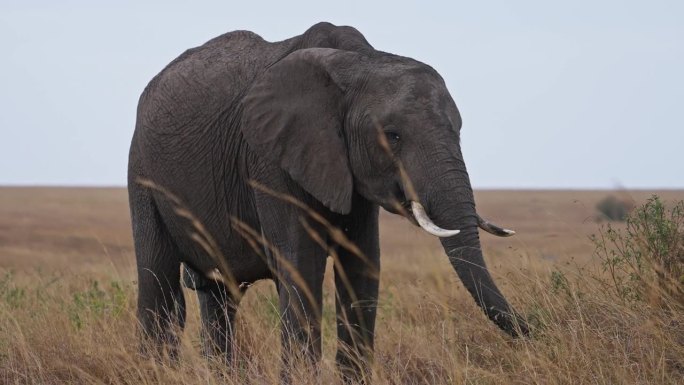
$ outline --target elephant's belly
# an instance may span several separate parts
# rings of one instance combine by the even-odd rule
[[[246,242],[231,242],[234,247],[223,250],[216,255],[211,255],[200,245],[194,247],[190,253],[183,253],[188,256],[183,259],[183,263],[205,278],[218,281],[226,281],[232,279],[238,284],[244,283],[250,283],[262,279],[271,278],[272,275],[264,256],[263,250],[257,252]],[[220,271],[228,272],[229,277],[223,276]]]

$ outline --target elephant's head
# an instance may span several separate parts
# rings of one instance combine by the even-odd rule
[[[295,51],[269,68],[257,78],[243,101],[242,131],[245,139],[256,153],[278,164],[307,191],[334,212],[345,214],[350,212],[353,191],[395,213],[401,213],[433,234],[440,236],[445,251],[463,283],[479,305],[493,322],[512,335],[527,334],[527,326],[516,315],[494,283],[485,265],[479,240],[478,225],[488,231],[505,235],[513,233],[484,222],[476,213],[473,194],[460,147],[461,116],[442,79],[433,68],[411,59],[379,52],[367,55],[335,49],[313,48]]]

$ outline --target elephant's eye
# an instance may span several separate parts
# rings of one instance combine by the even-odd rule
[[[385,132],[385,135],[387,140],[390,145],[394,145],[398,144],[400,140],[400,136],[398,133],[389,131],[390,132]]]

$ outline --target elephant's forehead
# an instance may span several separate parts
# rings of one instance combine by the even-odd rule
[[[430,97],[431,95],[438,94],[444,91],[443,83],[436,73],[424,70],[420,68],[409,68],[399,67],[394,70],[387,70],[378,72],[371,82],[372,87],[379,91],[385,91],[397,95],[403,95],[415,97]]]
[[[460,118],[456,109],[452,107],[448,95],[433,89],[428,92],[416,91],[413,89],[407,88],[397,92],[377,99],[376,109],[374,107],[374,113],[380,121],[388,124],[403,125],[407,124],[414,125],[419,122],[426,125],[440,125],[456,123],[455,120],[460,123]]]
[[[414,106],[422,110],[429,108],[437,109],[444,108],[447,103],[450,99],[449,93],[441,79],[430,73],[421,72],[416,70],[410,71],[402,71],[379,77],[370,82],[367,90],[371,99],[390,111],[398,107],[403,108]]]

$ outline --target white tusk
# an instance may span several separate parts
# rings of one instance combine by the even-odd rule
[[[441,228],[435,224],[433,222],[428,216],[425,211],[424,207],[419,203],[415,201],[411,201],[411,206],[412,212],[415,218],[418,222],[421,228],[422,228],[429,233],[438,237],[448,237],[456,235],[460,233],[460,230],[449,230]]]
[[[478,215],[477,216],[478,222],[478,226],[482,229],[494,235],[502,237],[508,237],[517,233],[513,230],[502,228],[494,224],[489,222]]]

